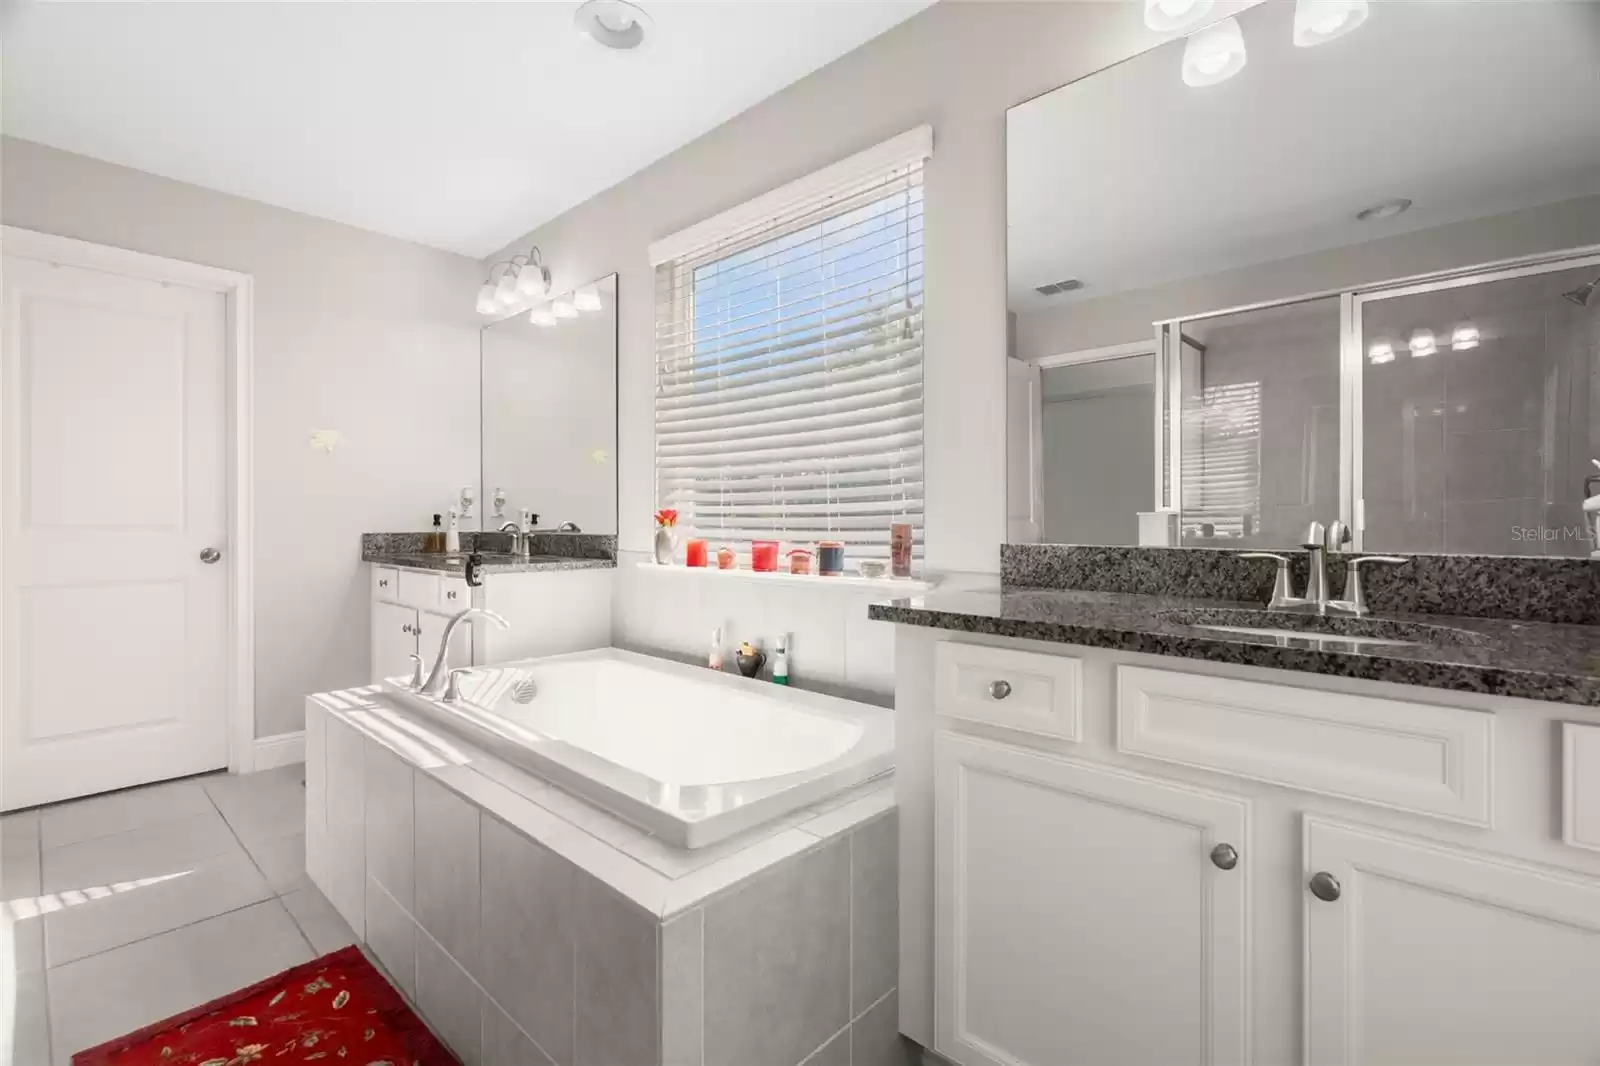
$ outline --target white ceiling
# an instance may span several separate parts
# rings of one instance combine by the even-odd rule
[[[1374,2],[1368,22],[1346,37],[1311,49],[1292,46],[1292,3],[1265,3],[1239,15],[1249,61],[1241,73],[1218,86],[1191,89],[1179,79],[1183,41],[1169,43],[1008,112],[1009,305],[1019,310],[1077,301],[1600,191],[1600,4],[1594,3]],[[1356,223],[1355,211],[1393,196],[1413,199],[1413,209],[1387,221]],[[1086,288],[1069,295],[1042,298],[1032,288],[1069,277],[1082,278]]]
[[[12,3],[0,13],[3,71],[3,129],[13,136],[467,255],[484,257],[924,8],[933,0],[711,2],[640,0],[655,26],[638,52],[610,52],[576,33],[572,21],[577,3]]]

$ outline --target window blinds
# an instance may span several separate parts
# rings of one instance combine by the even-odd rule
[[[797,544],[838,539],[853,557],[887,557],[891,522],[909,522],[920,554],[923,519],[923,144],[932,145],[925,131],[907,149],[902,137],[656,246],[656,338],[655,445],[657,504],[677,510],[685,533],[735,545],[755,539],[778,539]]]

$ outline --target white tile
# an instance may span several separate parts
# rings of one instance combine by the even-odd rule
[[[796,813],[768,822],[722,841],[698,849],[684,849],[653,837],[635,841],[624,846],[625,852],[658,873],[674,879],[690,874],[774,836],[810,817],[806,811]]]
[[[788,631],[791,635],[790,684],[801,686],[837,688],[847,682],[846,638],[842,605],[851,597],[837,589],[815,588],[789,589],[777,605],[782,609],[769,612],[768,624],[774,631],[768,635],[767,654],[772,655],[772,640],[778,631]]]
[[[614,815],[558,788],[547,788],[530,797],[535,803],[556,814],[566,821],[617,849],[646,840],[649,834]]]
[[[306,791],[303,784],[304,764],[297,763],[255,773],[240,775],[219,775],[205,780],[206,791],[231,827],[246,845],[275,837],[302,833],[305,827]]]
[[[308,831],[326,826],[326,726],[329,716],[327,711],[319,705],[308,701],[305,716],[305,743],[306,747],[305,778],[305,810],[306,826]]]
[[[361,937],[364,929],[364,904],[366,890],[364,808],[364,737],[350,725],[331,715],[327,724],[327,750],[326,777],[328,824],[322,860],[327,872],[327,896],[348,924]]]
[[[43,1066],[51,1061],[46,982],[45,974],[41,971],[20,977],[15,982],[0,978],[0,995],[7,996],[11,1004],[11,1024],[8,1031],[0,1026],[0,1066]]]
[[[421,926],[470,973],[478,973],[480,893],[480,820],[478,808],[422,773],[415,777],[415,830],[416,850],[414,915]]]
[[[67,1056],[229,993],[310,959],[306,942],[280,903],[268,901],[49,970],[48,980],[53,1049],[58,1062],[65,1062]]]
[[[223,855],[243,855],[243,849],[215,809],[203,813],[47,850],[43,853],[42,890],[47,893],[81,890],[191,870],[202,860]]]
[[[472,979],[445,950],[424,932],[418,931],[416,947],[416,977],[417,1003],[424,1017],[465,1066],[479,1066],[484,1061],[481,1048],[482,1032],[482,1004],[486,997]]]
[[[375,880],[368,878],[366,884],[365,912],[366,920],[366,942],[395,984],[410,1001],[416,1002],[415,944],[417,932],[414,920]]]
[[[555,1066],[552,1060],[511,1019],[490,997],[484,996],[482,1000],[482,1038],[483,1066]]]
[[[701,1066],[703,1058],[703,909],[696,908],[660,927],[661,1013],[661,1057],[663,1066]]]
[[[284,896],[281,901],[318,956],[327,954],[357,942],[356,936],[334,907],[320,891],[313,887],[296,891]]]
[[[881,596],[856,598],[846,609],[844,623],[846,682],[851,689],[892,699],[895,686],[895,637],[896,627],[893,623],[871,620],[867,613],[868,604],[880,600]]]
[[[215,810],[198,780],[183,780],[116,792],[55,805],[41,810],[42,846],[49,849],[153,825],[186,819],[204,813],[211,813]]]
[[[0,901],[37,896],[41,892],[40,843],[39,819],[37,812],[27,811],[0,817]]]
[[[894,790],[891,783],[840,807],[800,824],[799,829],[820,838],[827,838],[854,828],[894,808],[895,804]]]
[[[29,916],[19,918],[8,911],[0,916],[0,988],[4,988],[6,979],[13,977],[42,974],[46,967],[45,943],[43,917],[34,909],[38,904],[32,896],[13,905]]]
[[[44,916],[48,966],[54,967],[269,899],[272,893],[251,860],[241,852],[209,859],[143,884],[129,880],[91,894],[73,892],[60,895],[61,908]]]
[[[366,865],[368,877],[374,879],[408,912],[414,907],[413,849],[414,845],[413,771],[411,765],[384,746],[368,738],[365,743],[364,798]]]
[[[787,830],[674,881],[667,893],[666,901],[661,911],[662,917],[670,917],[698,904],[784,859],[818,845],[818,838],[797,829]]]
[[[283,895],[309,887],[312,883],[308,875],[307,856],[307,837],[304,833],[267,839],[245,845],[248,854],[262,874],[273,894]]]

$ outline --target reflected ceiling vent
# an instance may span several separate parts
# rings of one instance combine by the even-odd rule
[[[1037,286],[1035,291],[1042,295],[1051,296],[1079,290],[1085,286],[1081,279],[1070,278],[1048,284]]]

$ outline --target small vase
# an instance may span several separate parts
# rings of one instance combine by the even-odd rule
[[[654,542],[655,561],[660,565],[669,565],[673,563],[677,545],[677,537],[674,528],[665,526],[656,528]]]

